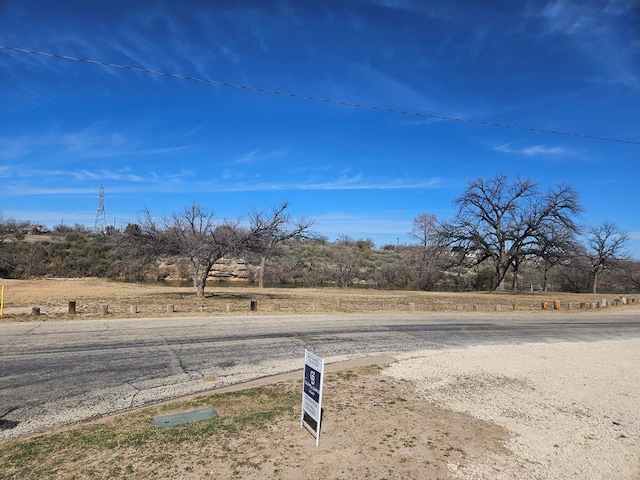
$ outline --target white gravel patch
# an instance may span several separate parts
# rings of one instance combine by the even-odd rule
[[[501,425],[514,434],[506,446],[510,454],[470,458],[463,464],[449,464],[449,472],[453,478],[510,480],[519,479],[585,479],[640,480],[640,339],[626,341],[610,341],[594,343],[565,343],[488,346],[420,352],[412,352],[411,356],[396,356],[400,360],[385,370],[385,375],[414,382],[425,398],[441,406]]]

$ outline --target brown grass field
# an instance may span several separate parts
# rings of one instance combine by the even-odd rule
[[[608,304],[621,303],[621,296],[612,294],[581,294],[546,292],[467,292],[463,293],[441,292],[394,291],[360,288],[259,288],[251,286],[229,286],[211,282],[207,286],[205,298],[198,298],[193,287],[114,282],[95,278],[68,279],[0,280],[0,286],[4,286],[4,305],[2,321],[50,320],[75,318],[82,319],[121,317],[191,316],[350,313],[376,313],[477,311],[481,312],[540,311],[545,303],[548,310],[579,310],[598,306],[604,298]],[[627,308],[639,305],[639,295],[626,296]],[[70,302],[75,302],[75,314],[70,314]],[[40,310],[40,316],[32,316],[34,306]],[[257,310],[251,310],[252,301],[257,302]]]

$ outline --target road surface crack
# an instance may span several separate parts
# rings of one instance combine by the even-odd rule
[[[130,401],[129,408],[130,409],[134,408],[135,401],[137,396],[142,390],[134,385],[132,382],[127,382],[128,387],[129,386],[135,391],[132,396]]]
[[[183,362],[181,357],[178,353],[169,343],[166,337],[163,338],[165,345],[169,352],[171,356],[170,364],[172,369],[177,368],[185,375],[190,376],[190,374],[187,370]]]

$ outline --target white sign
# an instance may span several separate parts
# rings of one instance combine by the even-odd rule
[[[305,349],[305,359],[303,379],[302,405],[301,420],[301,427],[307,427],[314,435],[316,439],[316,447],[319,443],[322,411],[322,392],[324,372],[324,359],[313,354]],[[305,418],[305,414],[307,415],[311,422]]]

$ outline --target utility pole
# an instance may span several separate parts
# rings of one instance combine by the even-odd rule
[[[96,216],[94,227],[94,232],[105,234],[106,232],[106,218],[104,202],[105,196],[104,190],[104,186],[100,184],[98,198],[98,202]]]

